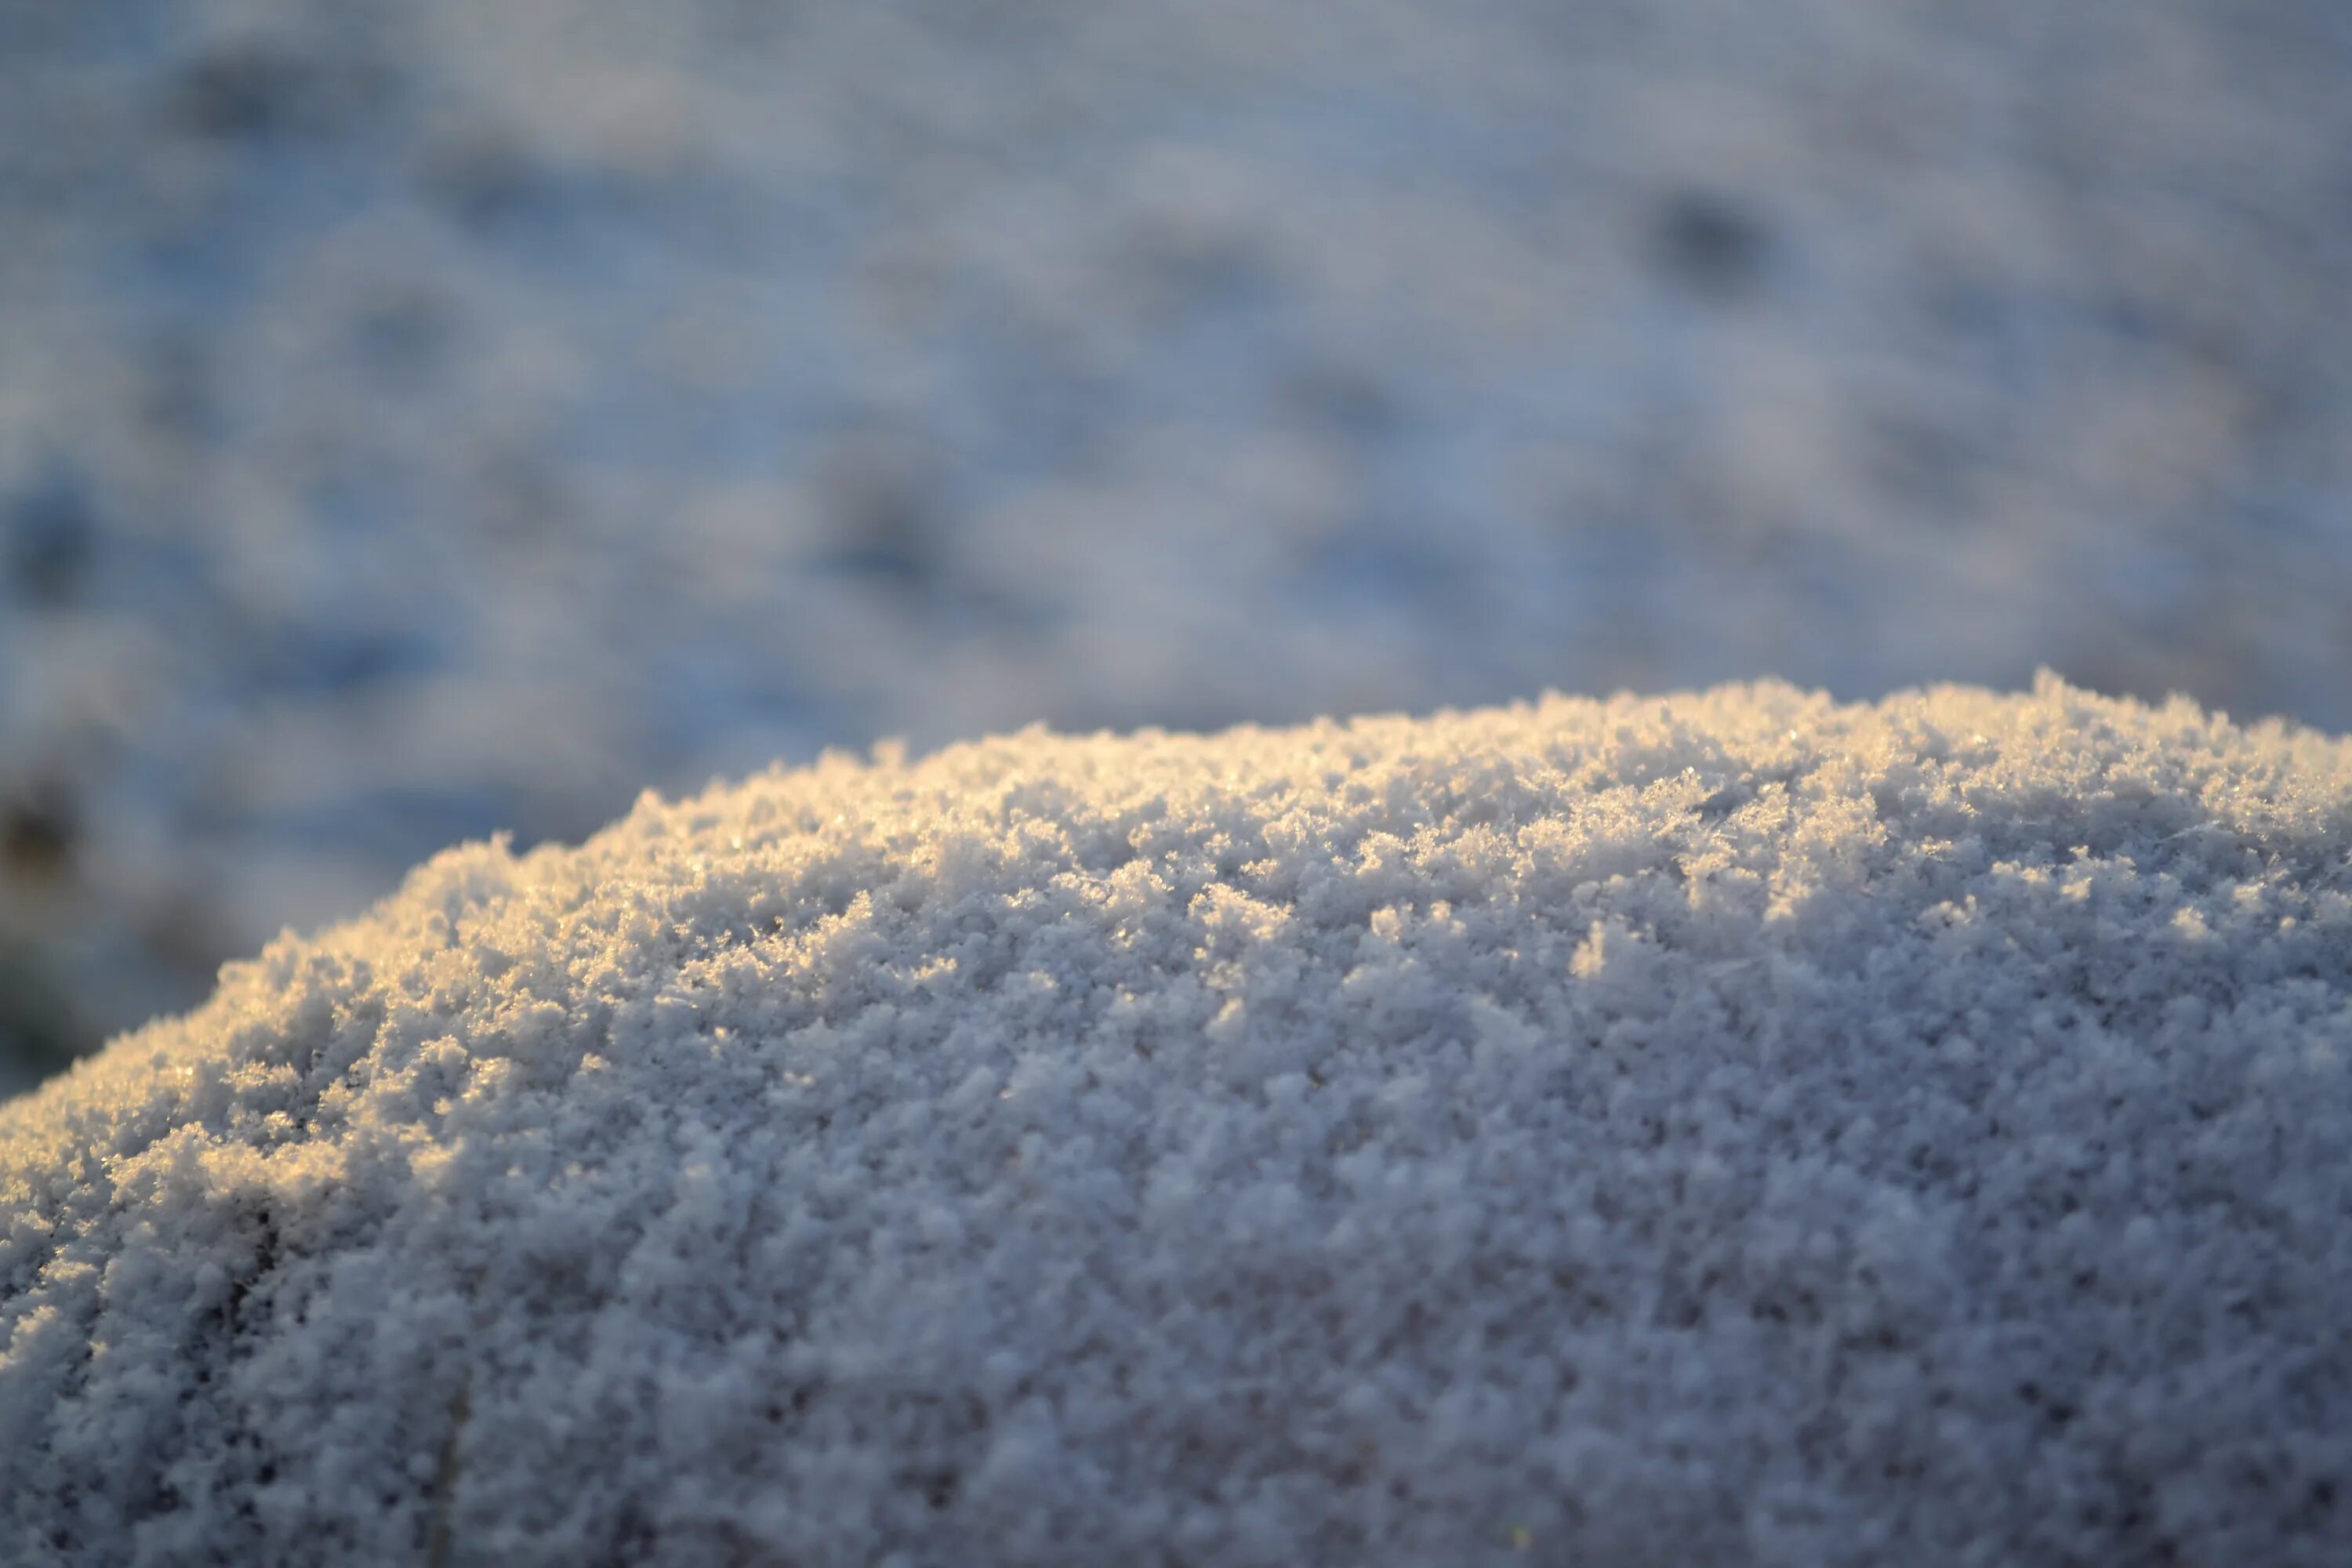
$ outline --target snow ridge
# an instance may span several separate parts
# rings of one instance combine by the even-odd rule
[[[206,1006],[135,1033],[0,1115],[0,1558],[20,1563],[2127,1563],[2337,1564],[2352,1559],[2352,742],[2097,698],[2046,679],[2024,696],[1947,687],[1851,707],[1778,684],[1198,736],[1018,734],[908,760],[842,757],[635,811],[578,848],[450,850],[365,918],[230,967]]]

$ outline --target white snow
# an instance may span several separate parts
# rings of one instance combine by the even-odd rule
[[[845,756],[636,810],[578,848],[456,848],[362,919],[231,967],[206,1006],[131,1035],[0,1115],[0,1535],[17,1562],[593,1563],[2252,1563],[2336,1568],[2352,1558],[2352,742],[2105,700],[2045,679],[2026,696],[1946,687],[1854,707],[1777,684],[1212,735],[1016,735],[908,762]]]
[[[1854,700],[1927,679],[2019,686],[2044,663],[2089,686],[2352,729],[2352,8],[2335,0],[1085,0],[809,5],[627,0],[22,0],[0,5],[0,811],[58,797],[75,843],[53,875],[0,852],[0,975],[37,966],[77,1016],[19,1018],[0,979],[0,1087],[10,1030],[85,1041],[195,1001],[221,959],[362,910],[428,852],[494,830],[576,841],[633,797],[899,733],[924,746],[1025,724],[1198,727],[1779,675]]]

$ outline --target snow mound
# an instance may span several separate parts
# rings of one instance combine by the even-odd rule
[[[635,812],[581,847],[445,853],[365,919],[230,967],[207,1006],[143,1029],[0,1115],[0,1513],[12,1562],[516,1563],[2314,1563],[2352,1562],[2352,742],[2095,698],[2046,679],[2029,696],[1948,688],[1849,707],[1780,684],[1195,737],[1014,735],[907,761],[843,757]]]

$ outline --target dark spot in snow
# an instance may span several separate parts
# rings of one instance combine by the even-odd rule
[[[171,116],[176,125],[200,137],[218,139],[262,137],[283,131],[294,121],[302,89],[300,72],[293,62],[260,49],[242,46],[205,55],[184,68],[174,87]]]
[[[1706,797],[1690,809],[1704,821],[1710,823],[1721,820],[1745,804],[1748,798],[1746,792],[1737,785],[1727,785]]]
[[[943,1511],[952,1505],[960,1486],[961,1477],[951,1469],[940,1468],[910,1472],[904,1479],[921,1493],[928,1507],[934,1511]]]
[[[824,564],[836,572],[903,592],[919,592],[929,584],[936,564],[924,514],[899,498],[890,498],[857,515],[849,539],[825,557]]]
[[[360,62],[302,58],[259,43],[229,45],[199,57],[182,70],[170,89],[165,110],[171,125],[189,135],[215,142],[258,142],[274,138],[333,135],[380,106],[384,83],[378,70]]]
[[[478,132],[446,140],[429,153],[419,177],[428,197],[467,229],[483,239],[501,238],[559,221],[566,205],[563,182],[502,134]]]
[[[542,158],[497,129],[483,129],[443,138],[428,151],[415,172],[423,195],[476,241],[570,273],[596,273],[626,253],[625,237],[637,224],[685,222],[688,209],[652,210],[665,194],[660,185],[592,164],[557,163]]]
[[[281,626],[271,636],[257,639],[248,655],[247,674],[252,685],[261,689],[325,695],[345,695],[426,671],[437,666],[442,655],[423,634],[413,630],[337,626],[323,623]]]
[[[387,81],[380,63],[354,58],[306,58],[262,41],[228,42],[197,57],[180,70],[167,89],[163,110],[169,125],[187,135],[206,141],[256,142],[279,138],[327,136],[345,132],[383,106]]]
[[[96,526],[87,490],[78,475],[61,468],[41,478],[8,508],[5,530],[6,562],[10,578],[33,602],[54,605],[71,599],[84,582],[94,553]]]
[[[79,826],[71,801],[62,789],[48,785],[0,809],[0,862],[12,876],[32,881],[56,881],[70,868],[79,838]]]
[[[832,543],[818,559],[820,568],[910,596],[931,593],[942,570],[941,542],[932,509],[925,459],[912,439],[888,433],[851,437],[828,456],[819,480]]]
[[[1752,284],[1769,247],[1769,237],[1760,219],[1734,198],[1717,192],[1692,189],[1673,195],[1661,206],[1653,224],[1653,250],[1664,272],[1693,291],[1717,298],[1728,298]]]

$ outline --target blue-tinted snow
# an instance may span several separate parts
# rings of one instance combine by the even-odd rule
[[[753,5],[259,0],[197,6],[0,4],[0,955],[73,1005],[0,1013],[19,1049],[78,1041],[200,995],[218,959],[356,907],[448,837],[578,836],[636,794],[895,732],[923,744],[1024,723],[1196,726],[1771,674],[1861,697],[1927,678],[2018,685],[2041,663],[2092,685],[2351,728],[2352,366],[2352,41],[2340,6],[2170,0],[1735,4]],[[62,853],[40,814],[71,802]]]

